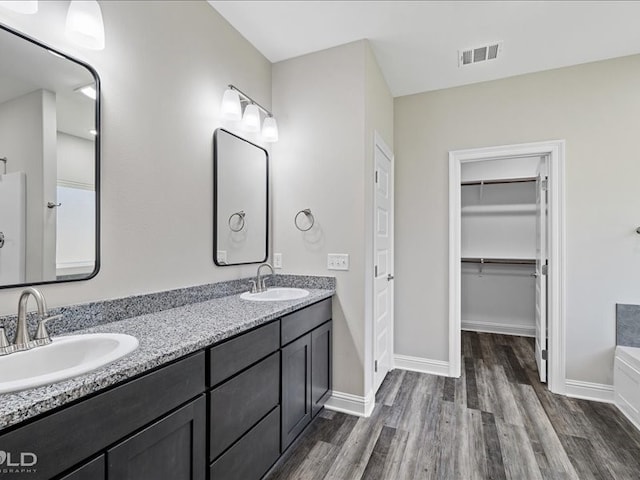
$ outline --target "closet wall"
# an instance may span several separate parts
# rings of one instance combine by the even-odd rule
[[[533,261],[535,257],[536,240],[536,186],[536,182],[500,183],[483,183],[489,181],[536,177],[540,158],[531,158],[492,160],[465,164],[462,168],[462,202],[461,223],[462,235],[461,250],[463,261],[461,267],[462,299],[462,329],[507,334],[533,336],[535,332],[535,265],[519,263],[523,260]],[[465,185],[465,183],[483,181],[481,185]],[[497,261],[506,263],[490,263]]]

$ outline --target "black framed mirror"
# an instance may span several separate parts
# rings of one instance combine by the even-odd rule
[[[83,280],[94,277],[99,269],[100,88],[99,76],[91,66],[0,24],[0,164],[0,288]]]
[[[268,152],[263,148],[222,128],[217,128],[214,133],[214,230],[213,235],[214,241],[213,256],[215,264],[219,266],[239,265],[265,262],[268,256],[269,194],[269,161]]]

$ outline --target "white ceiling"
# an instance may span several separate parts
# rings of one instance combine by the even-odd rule
[[[398,96],[468,84],[633,54],[640,53],[640,1],[218,1],[210,0],[210,4],[273,63],[361,39],[369,39],[381,68],[393,95]],[[458,68],[457,50],[495,41],[504,41],[503,51],[497,60]]]

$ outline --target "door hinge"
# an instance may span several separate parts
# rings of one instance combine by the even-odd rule
[[[378,172],[376,169],[375,174],[375,182],[377,185],[378,181]]]
[[[541,353],[542,360],[547,360],[548,356],[547,350],[545,349],[546,350],[542,350]]]
[[[374,372],[376,372],[377,374],[378,368],[378,362],[376,359],[374,362]]]
[[[547,275],[548,273],[548,265],[542,265],[541,267],[541,271],[542,275]]]
[[[376,264],[374,267],[374,276],[377,277],[378,275],[378,267]]]
[[[546,179],[541,180],[541,188],[544,192],[545,191],[548,189],[548,179],[544,178]]]

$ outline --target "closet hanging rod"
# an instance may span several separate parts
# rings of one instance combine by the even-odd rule
[[[505,179],[493,180],[487,180],[469,181],[465,181],[461,182],[461,186],[476,185],[482,185],[501,184],[520,183],[524,183],[535,182],[537,179],[537,177],[524,177],[520,178]]]
[[[536,259],[504,258],[478,258],[464,257],[460,260],[464,263],[487,264],[497,264],[520,265],[536,265]]]

